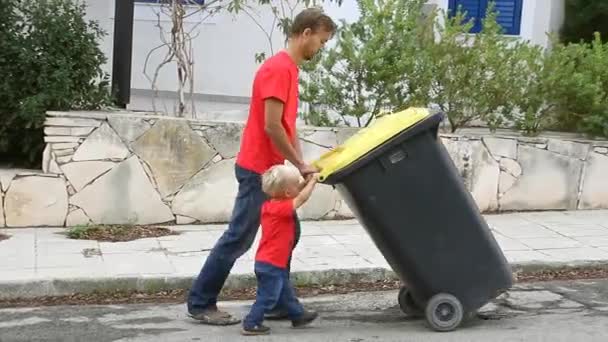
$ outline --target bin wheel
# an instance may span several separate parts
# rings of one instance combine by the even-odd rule
[[[398,299],[399,306],[402,312],[408,316],[413,317],[423,317],[424,313],[422,309],[415,303],[410,292],[407,288],[403,287],[399,290]]]
[[[457,298],[449,294],[441,293],[432,297],[427,304],[426,309],[426,320],[432,329],[439,332],[446,332],[454,330],[460,325],[463,320],[464,314],[463,306]]]

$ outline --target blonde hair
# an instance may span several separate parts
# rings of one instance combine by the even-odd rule
[[[283,190],[284,190],[289,181],[300,181],[301,177],[299,171],[295,168],[291,166],[285,165],[274,165],[262,175],[262,188],[263,192],[272,197],[275,196]]]

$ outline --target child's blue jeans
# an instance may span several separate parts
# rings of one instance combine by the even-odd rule
[[[264,319],[264,312],[272,309],[276,307],[286,308],[289,320],[294,320],[300,318],[305,311],[297,298],[293,287],[289,279],[289,271],[264,262],[255,262],[255,272],[257,280],[257,287],[256,300],[252,307],[250,312],[245,318],[243,324],[245,328],[252,328],[262,323]]]

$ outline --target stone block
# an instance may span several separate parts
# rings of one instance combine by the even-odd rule
[[[78,147],[80,145],[77,143],[53,143],[55,144],[51,144],[52,148],[54,151],[57,150],[70,149],[74,149]]]
[[[64,164],[69,162],[73,160],[73,155],[65,155],[67,156],[63,156],[54,158],[55,161],[59,164]]]
[[[4,197],[2,193],[0,193],[0,227],[5,227],[5,223],[4,206]]]
[[[76,151],[73,157],[73,161],[106,160],[112,160],[119,161],[123,160],[129,156],[130,152],[116,133],[106,122],[88,136],[88,137]]]
[[[594,152],[602,154],[608,154],[608,148],[604,147],[595,147],[594,150]]]
[[[94,119],[84,118],[79,118],[57,117],[47,117],[44,124],[46,126],[56,126],[79,127],[99,127],[102,121]]]
[[[335,213],[336,218],[342,219],[346,219],[346,218],[350,219],[355,217],[353,212],[348,205],[344,200],[340,200],[337,202],[336,215]]]
[[[336,133],[330,130],[318,130],[320,131],[315,131],[303,137],[301,135],[300,141],[302,148],[303,159],[307,162],[312,162],[318,159],[324,154],[329,151],[329,148],[334,148],[338,145],[337,141],[337,137]]]
[[[510,190],[516,182],[517,180],[518,179],[511,174],[506,172],[501,172],[500,176],[499,185],[499,194],[503,194]]]
[[[43,140],[47,143],[76,143],[80,142],[80,138],[79,137],[71,136],[45,136]]]
[[[471,193],[481,212],[494,211],[498,209],[498,202],[497,198],[499,183],[500,169],[498,163],[488,151],[481,141],[471,141],[472,155],[470,175]]]
[[[583,163],[582,161],[557,154],[549,151],[523,145],[518,147],[518,161],[522,168],[523,173],[514,186],[500,198],[500,207],[504,210],[528,210],[532,208],[542,210],[575,209],[578,197],[579,180]]]
[[[29,172],[33,171],[32,170],[20,169],[0,169],[0,187],[3,192],[7,191],[12,181],[16,176],[18,174]]]
[[[52,158],[50,161],[49,166],[48,173],[53,174],[61,174],[63,173],[60,168],[56,160]]]
[[[185,225],[195,223],[197,220],[195,218],[187,217],[189,216],[176,215],[176,224],[181,225]]]
[[[160,194],[164,198],[176,192],[190,179],[216,156],[216,151],[191,130],[186,121],[180,120],[160,120],[149,130],[132,144],[133,151],[144,160],[150,167],[156,181]]]
[[[47,143],[44,150],[43,149],[42,164],[42,170],[45,174],[49,172],[50,162],[52,158],[51,151],[51,145]]]
[[[129,144],[135,141],[148,130],[152,126],[141,117],[132,117],[121,115],[112,115],[108,117],[108,122],[109,124],[123,140],[125,143]]]
[[[66,223],[66,227],[71,227],[85,225],[89,225],[91,222],[87,215],[86,215],[82,209],[76,209],[68,214],[67,216]]]
[[[86,136],[90,134],[96,127],[71,127],[49,126],[44,127],[44,135],[69,136]]]
[[[185,184],[175,197],[172,203],[172,209],[175,214],[194,218],[203,223],[208,223],[227,222],[231,215],[238,189],[238,184],[234,176],[234,172],[235,160],[233,159],[224,160],[205,169],[196,174],[192,179]]]
[[[71,149],[63,149],[59,150],[54,150],[53,153],[56,157],[61,157],[65,156],[72,155],[74,154],[75,150]]]
[[[522,173],[522,169],[518,162],[514,160],[506,158],[502,158],[500,161],[500,169],[503,171],[508,173],[514,177],[519,177]]]
[[[159,194],[150,183],[137,157],[133,156],[119,164],[78,193],[70,198],[70,203],[83,209],[93,222],[99,224],[149,224],[169,222],[175,220],[172,212],[162,201]]]
[[[310,198],[298,211],[299,218],[302,220],[318,220],[325,217],[337,207],[337,203],[340,199],[339,194],[330,186],[319,184],[316,187]]]
[[[240,148],[241,136],[244,125],[237,123],[226,123],[226,124],[207,129],[203,133],[203,135],[207,140],[220,155],[224,159],[235,158]]]
[[[61,169],[69,181],[74,187],[77,192],[81,191],[85,186],[112,168],[116,164],[112,162],[102,161],[86,161],[84,162],[74,162],[62,165]]]
[[[337,143],[340,145],[344,143],[345,141],[357,133],[360,129],[361,128],[340,128],[337,132]]]
[[[588,159],[583,180],[583,184],[579,207],[581,209],[604,209],[608,208],[608,157],[597,153],[592,153]]]
[[[488,137],[484,137],[483,141],[488,148],[493,157],[503,157],[513,159],[517,159],[517,140],[511,139],[498,138]]]
[[[13,180],[9,189],[6,194],[4,206],[7,226],[12,227],[45,226],[63,226],[66,218],[68,206],[68,196],[64,180],[60,178],[36,176],[29,176],[25,177],[19,177]]]
[[[466,188],[471,191],[471,186],[470,167],[473,154],[473,151],[470,143],[465,141],[459,141],[446,138],[440,138],[443,144],[455,165],[459,173],[462,178]]]
[[[560,140],[554,139],[550,139],[548,143],[548,150],[559,154],[583,160],[586,159],[590,149],[590,145],[586,144]]]

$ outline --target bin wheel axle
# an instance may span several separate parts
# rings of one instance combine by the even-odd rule
[[[445,332],[454,330],[461,324],[464,314],[463,306],[457,298],[449,294],[442,293],[433,296],[427,304],[425,312],[427,321],[431,328],[440,332]]]

